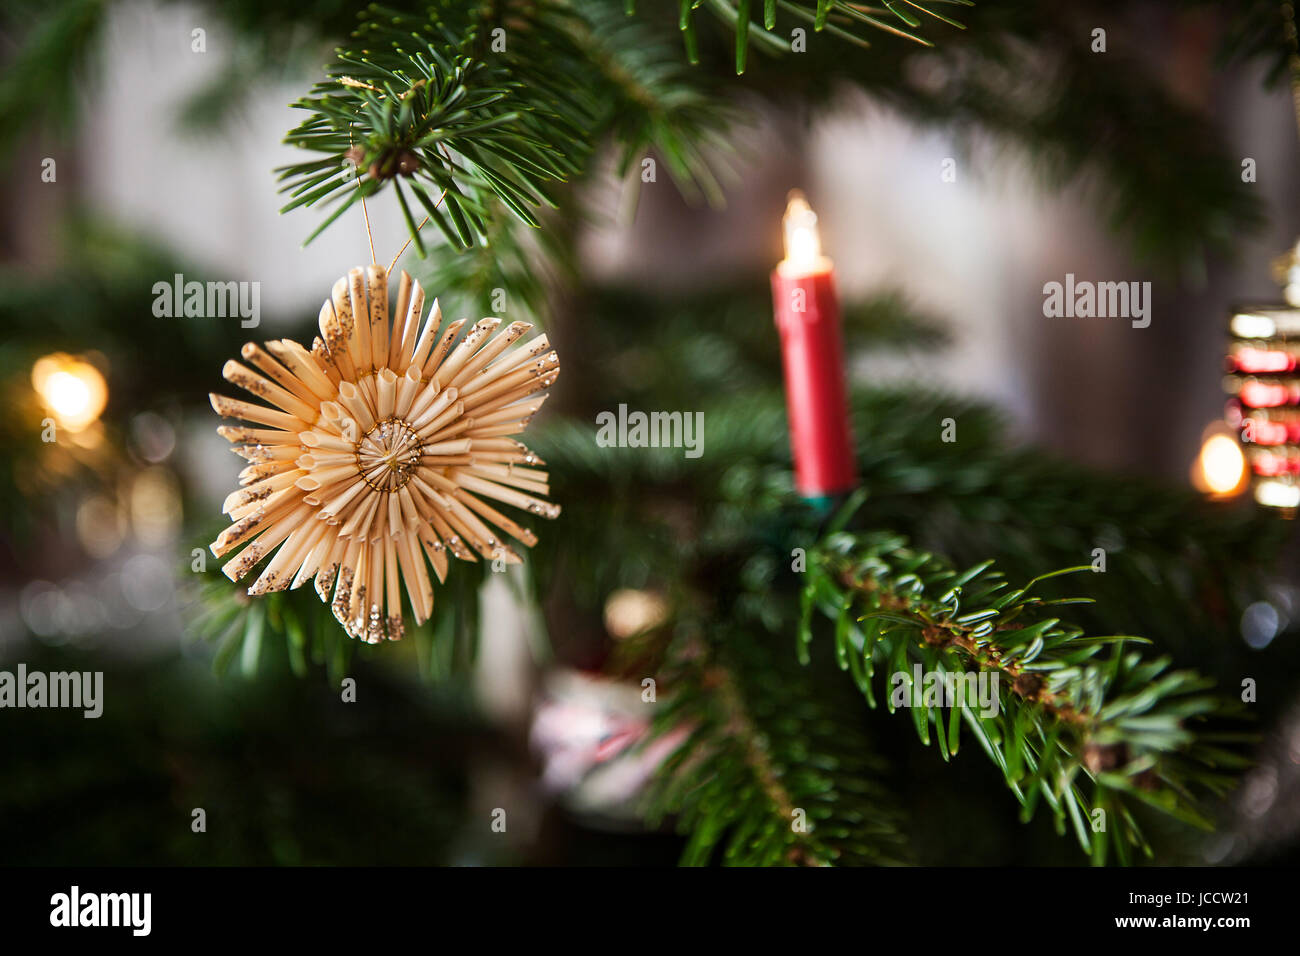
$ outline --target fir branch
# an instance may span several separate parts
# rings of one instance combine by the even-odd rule
[[[1292,8],[1289,19],[1295,19],[1294,3],[1289,0],[1237,0],[1228,11],[1211,0],[1196,0],[1195,6],[1212,6],[1217,13],[1225,17],[1219,47],[1219,64],[1225,65],[1235,59],[1246,58],[1259,59],[1266,72],[1266,81],[1269,85],[1287,81],[1293,71],[1292,58],[1295,54],[1294,38],[1288,35],[1288,5]]]
[[[1093,47],[1092,27],[1114,21],[1122,14],[1113,3],[1063,7],[1034,0],[1009,0],[980,6],[978,28],[949,36],[937,51],[918,51],[912,44],[892,43],[866,52],[848,44],[837,56],[794,57],[799,63],[753,77],[749,87],[783,104],[798,96],[803,102],[833,104],[833,95],[847,83],[890,104],[910,120],[936,124],[971,154],[978,135],[991,133],[1000,142],[1021,147],[1045,190],[1055,193],[1068,183],[1081,183],[1096,197],[1111,226],[1125,235],[1139,254],[1163,265],[1202,267],[1206,250],[1230,254],[1238,248],[1240,235],[1263,224],[1263,205],[1251,186],[1241,181],[1240,156],[1226,148],[1223,133],[1212,116],[1178,96],[1152,62],[1142,25],[1126,15],[1110,29],[1104,70]],[[1218,53],[1220,67],[1248,60],[1272,67],[1283,44],[1281,15],[1274,0],[1244,0],[1251,22],[1247,36],[1228,37]],[[1181,180],[1175,183],[1160,171],[1160,157],[1179,155]],[[731,72],[729,62],[714,68]]]
[[[490,198],[485,206],[485,241],[459,253],[443,249],[423,262],[410,260],[404,267],[428,289],[437,290],[445,314],[505,315],[539,324],[545,323],[549,296],[575,274],[575,261],[570,224],[563,216],[543,216],[544,229],[532,229],[510,216],[502,204]],[[562,208],[571,197],[567,194],[559,198]]]
[[[299,678],[308,674],[311,664],[323,665],[331,683],[337,684],[349,673],[355,644],[342,632],[324,604],[306,601],[307,591],[277,593],[268,600],[251,601],[241,588],[214,574],[205,579],[198,588],[188,629],[190,637],[213,645],[212,671],[219,676],[229,673],[237,662],[239,671],[246,677],[253,677],[261,669],[265,638],[283,637],[286,656],[292,670]]]
[[[486,205],[491,196],[527,225],[537,226],[534,208],[552,203],[548,188],[579,171],[594,113],[581,88],[573,89],[554,77],[543,77],[540,62],[526,71],[513,53],[485,59],[483,44],[492,44],[490,23],[451,4],[441,4],[425,22],[394,11],[373,8],[357,32],[353,47],[339,51],[338,62],[327,71],[330,78],[293,106],[311,114],[285,138],[287,143],[324,156],[282,168],[279,175],[291,200],[281,210],[332,202],[334,209],[308,242],[359,199],[376,194],[391,180],[420,257],[426,250],[416,222],[416,208],[425,213],[454,248],[466,248],[486,241]],[[520,22],[511,21],[515,45],[532,44],[542,61],[570,42],[560,22],[570,15],[555,3],[519,5]],[[402,188],[403,181],[418,206],[412,207]]]
[[[855,865],[899,862],[902,842],[899,811],[879,782],[884,770],[864,734],[853,703],[817,685],[809,671],[782,669],[764,634],[732,633],[712,644],[697,636],[682,637],[672,650],[664,684],[673,694],[655,720],[654,737],[689,729],[687,737],[662,766],[646,807],[652,823],[676,814],[678,830],[691,835],[681,861],[687,866],[719,861],[727,865]]]
[[[974,0],[928,0],[924,3],[913,0],[884,0],[883,8],[837,0],[819,0],[815,3],[779,2],[752,3],[748,0],[707,0],[702,4],[735,34],[735,73],[744,74],[750,46],[772,53],[785,53],[790,49],[788,40],[774,32],[778,24],[777,11],[797,23],[810,25],[814,31],[828,33],[859,47],[867,48],[871,45],[860,33],[861,28],[866,27],[928,47],[934,44],[914,30],[923,23],[912,11],[919,12],[957,29],[964,29],[964,25],[932,8],[941,5],[972,7]],[[689,56],[695,61],[697,45],[693,12],[702,2],[682,0],[678,20]]]
[[[610,137],[619,147],[619,168],[624,171],[654,148],[684,195],[721,203],[721,157],[727,150],[726,132],[737,112],[714,94],[708,78],[690,74],[659,35],[604,1],[577,8],[544,0],[513,0],[497,4],[435,4],[428,20],[375,7],[312,94],[293,105],[311,114],[285,140],[323,157],[281,168],[282,191],[290,195],[282,213],[301,206],[333,205],[327,217],[308,242],[355,203],[392,185],[420,257],[426,250],[417,219],[430,219],[454,250],[487,245],[507,232],[493,221],[503,213],[528,226],[538,227],[540,207],[557,205],[556,187],[586,172],[595,144]]]
[[[706,75],[682,65],[680,54],[661,34],[637,18],[629,18],[613,0],[594,0],[582,6],[583,20],[576,28],[575,41],[585,51],[608,109],[597,135],[611,139],[617,150],[616,174],[626,177],[652,148],[661,156],[675,185],[689,201],[702,197],[715,207],[723,203],[723,181],[735,178],[723,160],[734,150],[728,134],[742,116]]]
[[[861,389],[851,395],[859,474],[870,495],[858,515],[862,526],[887,528],[965,564],[995,556],[1006,574],[1027,578],[1043,568],[1091,563],[1099,546],[1107,550],[1107,571],[1089,578],[1089,590],[1099,603],[1075,609],[1089,628],[1149,636],[1179,660],[1218,673],[1242,673],[1258,656],[1239,639],[1238,623],[1246,606],[1264,598],[1265,569],[1275,560],[1288,523],[1247,503],[1207,501],[1188,489],[1095,471],[1032,447],[1009,445],[1003,417],[979,403],[913,387]],[[539,572],[563,562],[571,586],[594,606],[636,569],[655,568],[670,578],[689,574],[707,563],[714,569],[749,560],[771,526],[797,525],[801,507],[791,488],[784,395],[770,386],[779,371],[758,347],[742,349],[738,336],[763,320],[707,297],[694,334],[687,327],[696,312],[659,308],[620,295],[600,304],[583,331],[605,361],[579,363],[588,403],[571,418],[543,420],[532,446],[550,463],[557,501],[579,502],[539,545]],[[623,401],[633,408],[698,408],[705,417],[705,454],[694,460],[671,448],[601,448],[595,442],[594,415]],[[774,590],[792,584],[777,577],[775,558],[770,573],[755,584],[755,600],[771,607]],[[665,331],[665,338],[620,347],[621,324]],[[961,421],[961,442],[943,443],[937,423],[949,415]],[[1294,677],[1295,665],[1272,647],[1269,666]],[[808,548],[814,539],[812,530],[789,545]],[[724,335],[710,335],[709,322],[722,323]],[[608,543],[597,552],[586,546],[593,539]]]
[[[1237,671],[1251,653],[1237,638],[1237,623],[1245,606],[1262,596],[1262,570],[1273,561],[1286,534],[1286,521],[1244,502],[1207,501],[1190,489],[1127,476],[1100,473],[1036,448],[1010,445],[1002,415],[968,400],[918,391],[873,390],[856,392],[852,398],[862,484],[872,492],[860,515],[864,525],[888,527],[958,562],[974,562],[993,555],[1008,574],[1030,577],[1042,568],[1092,562],[1099,546],[1106,552],[1106,572],[1091,577],[1089,588],[1100,604],[1080,609],[1091,626],[1147,635],[1172,652],[1213,670]],[[961,442],[945,443],[935,424],[950,416],[961,422]]]
[[[1128,804],[1135,799],[1188,824],[1212,828],[1196,803],[1199,795],[1224,793],[1234,781],[1231,773],[1247,762],[1221,743],[1232,738],[1192,730],[1208,718],[1232,712],[1232,703],[1204,693],[1214,683],[1192,672],[1169,670],[1169,658],[1146,659],[1125,645],[1145,640],[1127,636],[1088,637],[1080,630],[1042,612],[1044,607],[1077,601],[1048,601],[1031,593],[1042,577],[1012,591],[988,561],[960,573],[928,553],[913,551],[897,535],[831,533],[810,555],[800,631],[800,652],[806,658],[813,635],[814,610],[835,622],[836,657],[874,708],[878,670],[890,680],[889,710],[908,702],[919,738],[928,746],[932,730],[944,760],[957,753],[962,723],[1002,772],[1029,820],[1040,800],[1048,804],[1060,833],[1068,821],[1082,848],[1101,864],[1112,847],[1121,863],[1130,861],[1130,846],[1151,854]],[[913,690],[913,664],[930,674],[994,673],[1000,676],[996,714],[985,714],[962,694],[940,703]]]
[[[220,677],[236,671],[248,678],[261,673],[273,659],[285,662],[297,677],[307,676],[313,668],[323,668],[327,681],[336,685],[352,672],[355,656],[371,656],[375,649],[348,638],[325,603],[321,602],[311,586],[249,598],[244,587],[232,583],[213,567],[189,589],[186,637],[212,646],[212,670]],[[478,596],[485,572],[482,565],[464,566],[457,565],[444,584],[430,622],[406,629],[407,640],[414,648],[419,674],[428,681],[439,681],[463,675],[475,659],[479,637]]]

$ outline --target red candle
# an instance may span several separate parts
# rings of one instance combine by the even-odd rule
[[[784,219],[785,257],[771,274],[776,321],[782,346],[788,417],[797,491],[806,498],[825,498],[850,490],[857,482],[848,415],[839,312],[831,261],[821,254],[816,216],[800,193],[792,192]]]

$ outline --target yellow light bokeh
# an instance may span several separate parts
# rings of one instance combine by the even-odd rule
[[[1247,463],[1243,452],[1235,437],[1218,432],[1209,436],[1202,445],[1197,462],[1197,469],[1205,490],[1217,495],[1228,495],[1239,491],[1244,485],[1247,472]]]
[[[98,419],[107,402],[107,384],[102,374],[94,365],[64,353],[56,353],[41,358],[34,364],[31,377],[33,386],[42,403],[51,414],[59,426],[71,432],[81,431]]]
[[[129,503],[132,527],[138,540],[147,546],[160,547],[170,542],[178,531],[182,515],[182,506],[179,485],[174,473],[164,466],[159,465],[148,468],[140,472],[131,485],[129,497]]]
[[[624,639],[650,630],[664,623],[669,615],[669,603],[660,595],[653,591],[633,589],[621,589],[613,592],[607,599],[604,610],[604,621],[607,632],[615,639]]]
[[[1300,486],[1283,482],[1275,479],[1260,480],[1255,489],[1254,498],[1263,506],[1291,511],[1300,506]]]

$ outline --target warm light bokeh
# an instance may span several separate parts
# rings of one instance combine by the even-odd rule
[[[37,360],[32,369],[32,384],[42,403],[55,419],[58,425],[72,432],[80,431],[96,421],[107,403],[107,385],[103,376],[95,366],[64,353],[56,353]]]
[[[1238,441],[1232,436],[1224,433],[1213,433],[1204,440],[1197,459],[1196,468],[1197,485],[1201,490],[1217,495],[1230,495],[1240,492],[1245,486],[1247,475],[1247,462]]]

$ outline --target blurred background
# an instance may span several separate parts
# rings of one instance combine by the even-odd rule
[[[704,70],[738,118],[726,135],[725,205],[695,201],[662,172],[652,183],[619,173],[610,142],[564,199],[565,268],[538,242],[523,242],[517,267],[541,285],[505,311],[545,325],[567,368],[536,437],[565,515],[542,528],[535,570],[498,576],[465,571],[438,593],[457,612],[405,646],[357,649],[286,602],[257,610],[203,571],[242,463],[219,437],[206,397],[243,341],[288,336],[306,342],[333,280],[371,259],[361,212],[355,207],[304,249],[314,212],[281,213],[274,169],[298,158],[281,140],[355,13],[343,4],[80,2],[8,5],[0,38],[0,134],[7,174],[0,182],[0,383],[9,411],[0,427],[0,666],[105,672],[102,718],[52,710],[0,712],[0,861],[7,863],[672,864],[684,845],[668,821],[650,823],[634,808],[668,743],[646,746],[636,638],[672,624],[686,586],[736,564],[747,589],[761,593],[766,579],[743,559],[747,509],[789,470],[767,273],[781,256],[780,220],[790,188],[809,195],[844,299],[857,439],[879,517],[961,561],[995,556],[1017,571],[1088,562],[1093,546],[1132,566],[1097,587],[1101,623],[1139,628],[1234,691],[1244,676],[1260,680],[1258,765],[1220,808],[1217,835],[1154,832],[1172,862],[1296,861],[1300,837],[1300,705],[1296,645],[1300,603],[1294,524],[1241,496],[1208,502],[1192,481],[1207,428],[1223,418],[1228,321],[1235,303],[1282,301],[1272,263],[1300,237],[1300,152],[1280,5],[1188,3],[978,4],[930,50],[881,34],[846,58],[818,34],[807,70],[792,82],[773,60],[729,76],[726,31],[702,37]],[[892,780],[927,823],[910,833],[919,863],[1082,863],[1044,819],[1022,825],[1000,778],[972,754],[948,767],[914,740],[881,738]],[[593,459],[594,413],[623,403],[645,408],[744,411],[754,433],[710,431],[702,477],[648,461],[618,472]],[[1079,279],[1152,282],[1152,323],[1044,316],[1043,283]],[[261,320],[155,315],[154,284],[185,278],[259,283]],[[474,271],[445,247],[401,260],[453,314],[490,314],[455,278]],[[378,260],[385,264],[407,237],[400,209],[383,196],[367,208]],[[974,437],[959,459],[917,446],[949,408]],[[71,393],[33,381],[41,358],[52,356]],[[674,6],[638,16],[676,33]],[[338,680],[357,678],[356,703],[341,704]],[[57,443],[41,442],[42,420],[64,424]],[[505,835],[488,826],[494,808],[509,808]],[[206,809],[207,834],[191,831],[192,809]]]

